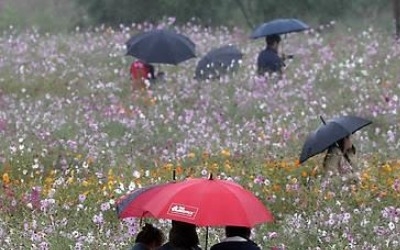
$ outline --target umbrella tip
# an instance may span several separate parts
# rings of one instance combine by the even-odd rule
[[[208,177],[209,180],[213,180],[213,174],[211,172]]]

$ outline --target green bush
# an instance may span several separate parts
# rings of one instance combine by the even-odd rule
[[[27,1],[23,0],[4,0],[0,9],[0,29],[4,29],[12,26],[18,29],[28,28],[33,26],[39,28],[44,31],[63,31],[73,29],[78,25],[82,25],[86,18],[81,8],[74,1],[64,0],[31,0]]]

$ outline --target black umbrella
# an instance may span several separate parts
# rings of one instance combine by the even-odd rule
[[[261,24],[255,29],[251,35],[251,38],[256,39],[261,37],[265,37],[269,35],[278,35],[290,33],[303,31],[309,29],[309,26],[303,22],[297,19],[275,19],[275,20]]]
[[[343,116],[325,122],[321,116],[321,120],[325,123],[313,132],[309,134],[303,146],[302,151],[300,155],[300,163],[305,162],[309,158],[318,154],[324,151],[334,144],[340,140],[353,133],[372,123],[372,121],[367,120],[363,118],[354,116]]]
[[[195,71],[195,75],[196,79],[200,79],[215,78],[221,75],[226,73],[230,70],[234,70],[238,65],[244,54],[234,45],[227,45],[217,48],[213,49],[206,54],[198,63]]]
[[[151,30],[153,31],[144,32],[132,37],[126,42],[127,50],[127,55],[130,55],[140,59],[148,63],[154,63],[171,64],[176,65],[195,56],[195,44],[186,36],[167,30]]]

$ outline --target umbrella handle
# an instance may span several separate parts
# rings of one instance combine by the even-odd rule
[[[326,121],[325,120],[322,116],[323,115],[320,115],[320,119],[324,125],[326,125]]]
[[[207,250],[208,244],[208,240],[209,234],[208,236],[209,232],[209,229],[207,225],[206,229],[206,233],[205,246],[205,250]]]

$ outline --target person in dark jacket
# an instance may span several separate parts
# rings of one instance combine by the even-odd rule
[[[177,221],[172,221],[172,227],[169,233],[169,241],[158,249],[161,250],[202,250],[199,246],[199,240],[196,229],[196,226],[193,224]]]
[[[279,35],[270,35],[266,37],[266,48],[259,53],[257,61],[257,71],[258,75],[264,75],[267,73],[272,74],[270,73],[275,73],[282,74],[283,67],[285,66],[284,62],[284,58],[281,58],[278,54],[278,50],[281,39]]]
[[[209,249],[211,250],[261,250],[261,248],[257,246],[257,244],[250,240],[251,229],[246,227],[232,226],[226,226],[225,230],[226,236],[226,238],[221,241],[221,242],[214,245]]]
[[[326,178],[332,176],[338,176],[347,180],[351,182],[358,182],[359,178],[357,175],[358,169],[355,158],[356,150],[349,135],[328,148],[327,152],[324,158],[323,165],[323,176]]]
[[[136,237],[135,241],[135,245],[130,249],[133,250],[154,250],[158,248],[162,245],[165,240],[165,237],[162,231],[159,229],[150,224],[146,223],[142,229],[138,234]]]

